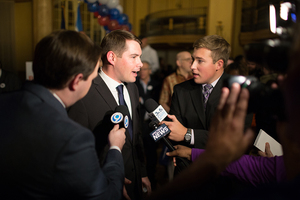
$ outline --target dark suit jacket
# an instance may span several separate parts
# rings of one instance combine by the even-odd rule
[[[82,125],[93,131],[96,138],[96,143],[102,145],[97,147],[100,160],[106,153],[107,147],[103,147],[103,140],[107,135],[109,130],[101,131],[105,129],[105,125],[111,127],[109,123],[102,121],[109,115],[110,117],[112,110],[113,112],[118,105],[106,84],[99,75],[93,80],[90,90],[86,96],[71,107],[68,111],[70,117]],[[128,90],[130,96],[132,108],[133,136],[132,141],[128,131],[126,131],[126,141],[122,151],[125,168],[125,177],[133,182],[131,185],[125,185],[128,193],[132,198],[137,187],[139,191],[139,195],[141,195],[142,189],[141,177],[147,177],[144,162],[143,145],[139,123],[139,102],[138,100],[139,96],[137,88],[134,83],[125,84]]]
[[[51,94],[49,90],[39,85],[29,83],[20,91],[9,94],[1,94],[0,99],[0,125],[1,129],[0,136],[0,199],[115,199],[120,199],[122,196],[122,190],[124,178],[124,170],[122,156],[120,152],[116,150],[110,150],[106,161],[101,171],[95,149],[95,141],[91,131],[83,127],[69,118],[65,109],[59,101]]]
[[[216,85],[213,89],[208,99],[206,107],[206,111],[204,111],[202,89],[202,85],[195,83],[193,79],[186,81],[175,86],[170,109],[170,114],[175,115],[177,118],[185,127],[194,129],[194,137],[195,141],[194,145],[190,145],[190,147],[204,149],[207,141],[211,120],[214,114],[220,99],[222,89],[224,80],[229,79],[230,75],[224,73],[220,78]],[[252,114],[249,114],[246,119],[245,126],[250,128],[252,119]]]

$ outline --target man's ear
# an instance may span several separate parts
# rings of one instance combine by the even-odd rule
[[[217,71],[224,67],[224,61],[221,59],[217,61],[216,64],[216,71]]]
[[[176,65],[179,67],[181,63],[180,62],[182,61],[176,60]]]
[[[71,79],[72,80],[68,83],[70,84],[68,85],[70,90],[72,91],[76,91],[79,87],[80,82],[83,80],[83,75],[84,74],[80,73],[76,75]]]
[[[114,65],[116,60],[116,56],[117,57],[115,53],[113,51],[109,51],[106,56],[107,56],[107,61],[112,65]]]

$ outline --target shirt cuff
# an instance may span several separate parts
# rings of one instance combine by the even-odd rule
[[[117,146],[111,146],[109,149],[109,150],[114,149],[118,150],[121,154],[121,149]]]
[[[191,129],[191,140],[190,145],[194,145],[194,131],[195,130]]]

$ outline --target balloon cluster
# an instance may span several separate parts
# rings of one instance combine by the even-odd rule
[[[95,17],[98,19],[98,23],[102,26],[103,26],[107,33],[114,30],[120,29],[128,31],[131,31],[132,27],[132,26],[128,21],[128,17],[127,15],[123,13],[123,7],[119,4],[119,0],[84,0],[88,5],[88,11],[93,12]]]

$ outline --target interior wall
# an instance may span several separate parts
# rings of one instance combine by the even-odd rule
[[[25,62],[28,61],[32,61],[33,57],[33,27],[32,6],[32,2],[23,2],[21,3],[15,3],[15,36],[16,58],[16,68],[21,79],[21,80],[25,80]]]
[[[15,52],[15,36],[14,31],[15,33],[14,18],[14,12],[15,14],[14,5],[14,1],[12,0],[0,0],[0,25],[1,29],[0,34],[0,60],[2,64],[3,69],[4,69],[15,72],[16,71]]]

